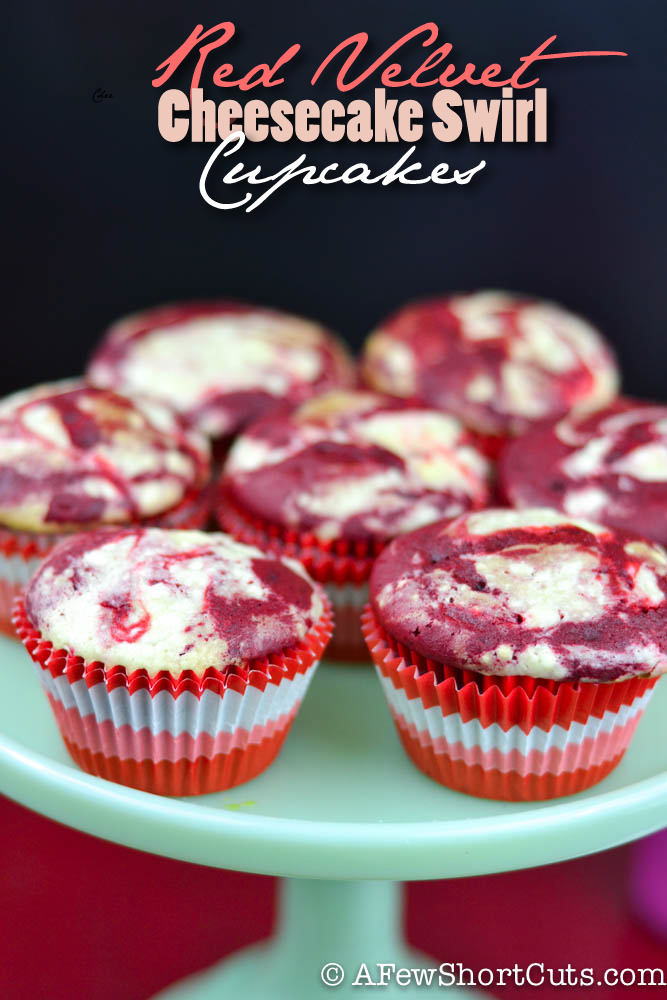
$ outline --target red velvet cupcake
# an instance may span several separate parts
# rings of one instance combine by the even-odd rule
[[[667,672],[667,553],[660,546],[546,509],[488,509],[445,524],[431,525],[393,541],[376,561],[370,580],[370,605],[364,616],[364,632],[403,745],[417,766],[434,779],[457,790],[484,797],[514,800],[546,799],[579,791],[603,779],[622,758],[659,675]]]
[[[488,498],[489,464],[473,445],[458,420],[438,412],[367,392],[328,393],[307,403],[286,417],[259,422],[239,437],[230,452],[221,484],[219,519],[221,526],[239,539],[300,559],[314,578],[324,584],[336,611],[336,628],[329,654],[334,658],[349,660],[367,659],[360,628],[360,612],[367,598],[367,582],[373,561],[391,537],[436,520],[455,517],[465,511],[483,506]]]
[[[593,326],[554,304],[494,291],[479,291],[409,304],[381,323],[366,342],[362,367],[363,379],[374,389],[401,397],[414,398],[456,416],[483,439],[488,454],[495,458],[508,438],[522,434],[540,420],[557,419],[571,412],[593,411],[607,404],[617,394],[618,372],[610,350]]]
[[[253,778],[271,763],[281,747],[331,633],[331,614],[325,595],[297,562],[275,558],[223,535],[150,528],[86,532],[60,544],[37,571],[15,610],[15,626],[36,666],[69,753],[85,771],[119,783],[162,794],[187,795],[222,790]]]
[[[178,417],[157,403],[128,399],[106,390],[95,389],[74,381],[39,386],[11,396],[0,402],[0,628],[12,635],[11,606],[40,561],[64,535],[102,525],[152,523],[172,527],[203,527],[209,516],[210,449],[205,439],[183,427]]]
[[[87,374],[91,383],[131,395],[137,394],[159,399],[177,410],[188,424],[223,445],[249,422],[302,401],[315,394],[336,386],[353,384],[354,374],[353,364],[341,342],[321,326],[301,318],[258,307],[231,302],[196,302],[170,305],[129,316],[115,323],[108,331],[90,363]]]
[[[535,429],[505,449],[499,467],[500,489],[504,499],[515,507],[543,505],[557,508],[574,517],[585,517],[667,544],[667,406],[631,400],[620,400],[612,406],[584,419],[570,418]]]

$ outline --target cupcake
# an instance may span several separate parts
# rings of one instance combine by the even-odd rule
[[[352,363],[341,343],[321,326],[304,319],[266,309],[230,302],[176,304],[128,316],[111,326],[92,359],[87,373],[91,383],[132,395],[146,395],[163,401],[176,409],[190,426],[223,445],[249,422],[299,402],[331,387],[352,384],[354,373]]]
[[[220,534],[151,528],[88,532],[62,542],[44,562],[15,606],[15,627],[36,666],[69,754],[85,771],[116,782],[159,794],[188,795],[222,790],[253,778],[272,762],[285,739],[332,629],[327,597],[296,562],[272,557]]]
[[[667,545],[667,406],[628,400],[621,400],[596,414],[583,419],[566,418],[559,422],[536,428],[504,450],[499,467],[500,488],[503,498],[510,504],[520,508],[541,505],[557,508],[574,517],[584,517],[637,534]]]
[[[658,545],[547,509],[491,509],[466,515],[448,524],[435,524],[394,540],[377,560],[370,579],[370,605],[364,614],[364,632],[403,746],[418,768],[444,785],[476,796],[512,800],[540,800],[577,792],[603,779],[622,758],[659,675],[667,671],[667,553]]]
[[[557,305],[496,291],[481,291],[411,303],[380,324],[365,344],[362,371],[366,383],[376,390],[401,397],[411,397],[455,415],[479,435],[491,457],[496,457],[507,438],[523,434],[538,421],[560,418],[571,412],[594,411],[610,402],[618,390],[618,373],[611,351],[593,327]]]
[[[218,516],[222,528],[239,539],[300,559],[314,578],[324,584],[335,609],[336,627],[329,655],[342,660],[368,659],[360,628],[360,614],[367,597],[367,583],[373,561],[390,538],[433,521],[457,516],[468,510],[483,506],[488,498],[488,463],[472,444],[458,420],[442,413],[367,392],[336,392],[308,401],[290,415],[257,423],[239,437],[231,450],[222,479]]]
[[[210,514],[210,493],[206,485],[211,471],[208,441],[182,427],[179,418],[159,404],[127,399],[111,391],[90,388],[75,380],[40,386],[13,395],[0,402],[0,629],[12,635],[11,606],[40,561],[64,535],[102,525],[150,523],[176,527],[202,527]]]

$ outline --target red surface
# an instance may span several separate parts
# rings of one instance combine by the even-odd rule
[[[220,871],[162,859],[103,842],[50,822],[0,797],[1,854],[0,995],[4,1000],[143,1000],[165,985],[271,933],[276,883],[271,878]],[[627,873],[630,849],[625,848],[551,867],[488,877],[407,885],[407,939],[440,961],[461,962],[474,969],[543,962],[551,967],[646,968],[667,968],[667,943],[651,937],[631,916],[627,899]],[[511,1000],[563,997],[563,988],[498,988],[493,995]],[[594,998],[655,996],[664,988],[591,988]]]

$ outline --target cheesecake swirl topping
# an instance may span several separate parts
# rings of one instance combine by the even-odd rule
[[[208,668],[231,669],[297,645],[325,611],[325,596],[297,561],[270,556],[221,534],[148,528],[123,530],[107,529],[76,535],[58,545],[30,582],[26,595],[26,611],[31,624],[56,648],[70,649],[88,661],[99,661],[109,666],[120,664],[129,669],[146,669],[151,675],[165,670],[177,675],[188,669],[200,674]]]
[[[537,421],[559,418],[572,411],[592,411],[608,403],[617,394],[618,376],[614,358],[599,333],[587,322],[557,305],[494,291],[482,291],[409,304],[382,323],[366,342],[363,366],[364,377],[371,387],[393,395],[416,398],[428,404],[455,414],[467,425],[484,434],[501,435],[522,433]]]
[[[263,421],[242,434],[231,449],[222,486],[228,498],[240,509],[272,523],[313,533],[321,539],[385,539],[444,517],[455,517],[467,510],[483,506],[489,496],[489,465],[456,419],[445,414],[366,392],[335,392],[308,402],[287,417]]]
[[[603,681],[641,674],[661,674],[667,671],[667,554],[661,546],[544,508],[523,510],[491,509],[469,514],[447,524],[434,524],[393,541],[375,562],[370,585],[372,605],[378,620],[393,638],[433,661],[489,674]]]
[[[553,425],[538,428],[509,446],[501,458],[500,475],[504,494],[516,506],[548,505],[559,508],[572,516],[584,516],[667,544],[667,406],[628,400],[623,400],[584,420],[565,419]]]
[[[11,395],[0,403],[0,524],[17,530],[55,532],[107,523],[126,523],[165,513],[205,484],[209,471],[209,444],[196,433],[186,431],[177,417],[166,408],[149,400],[132,400],[107,390],[96,389],[74,381],[41,386]]]
[[[112,325],[90,363],[88,375],[92,383],[130,394],[141,394],[165,401],[180,412],[189,424],[216,439],[236,432],[244,425],[286,404],[293,405],[315,393],[334,386],[350,384],[353,377],[352,365],[342,344],[322,326],[299,317],[232,302],[176,304],[130,316]]]

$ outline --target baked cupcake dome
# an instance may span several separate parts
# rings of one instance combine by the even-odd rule
[[[342,343],[320,325],[295,316],[235,302],[193,302],[166,306],[128,316],[111,325],[91,361],[87,374],[92,383],[132,395],[137,394],[160,399],[176,409],[189,424],[213,439],[229,438],[249,422],[283,407],[294,405],[313,394],[334,386],[351,384],[354,377],[353,365]]]
[[[142,528],[89,532],[60,543],[37,571],[15,613],[17,629],[37,666],[69,751],[84,770],[147,790],[179,794],[218,790],[248,779],[265,767],[277,754],[332,629],[326,596],[297,562],[273,557],[220,534]]]
[[[548,798],[581,790],[604,777],[622,757],[658,676],[667,671],[667,554],[661,546],[547,509],[486,509],[445,524],[435,524],[394,540],[377,559],[370,580],[370,606],[364,617],[364,631],[404,747],[417,765],[433,778],[459,790],[493,798],[526,799]]]
[[[620,400],[611,406],[584,419],[566,418],[559,422],[536,428],[504,450],[499,467],[500,489],[507,502],[516,507],[546,505],[557,508],[574,517],[586,517],[667,545],[667,406],[630,400]]]
[[[464,511],[483,506],[489,495],[489,465],[456,419],[442,413],[367,392],[337,392],[314,399],[287,416],[257,423],[240,436],[232,447],[222,478],[219,518],[222,527],[239,538],[299,557],[316,578],[327,585],[338,615],[332,654],[352,658],[366,655],[359,636],[359,612],[367,593],[365,586],[373,559],[391,537],[435,520],[455,517]]]
[[[131,399],[73,381],[40,386],[14,394],[0,402],[0,524],[18,531],[62,532],[105,523],[131,523],[164,514],[206,483],[209,473],[209,446],[203,438],[186,430],[170,410],[152,401]]]
[[[91,388],[76,380],[38,386],[0,400],[0,629],[13,633],[10,620],[12,603],[36,567],[62,535],[104,524],[158,523],[171,526],[202,527],[208,517],[210,505],[207,483],[210,473],[209,443],[193,431],[186,431],[177,416],[158,403],[128,399],[108,390]]]
[[[497,291],[479,291],[410,303],[382,322],[366,341],[362,366],[363,379],[373,388],[397,396],[415,398],[457,416],[465,424],[482,435],[498,439],[521,434],[539,421],[559,418],[572,411],[594,410],[607,404],[617,394],[618,374],[612,353],[597,331],[589,323],[554,304]]]
[[[424,657],[451,666],[494,675],[524,675],[555,680],[609,681],[638,674],[667,672],[667,556],[662,547],[545,509],[489,509],[460,518],[444,526],[435,524],[395,540],[379,558],[371,575],[371,604],[386,631]]]

